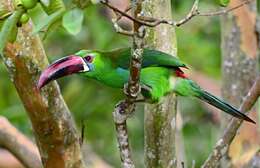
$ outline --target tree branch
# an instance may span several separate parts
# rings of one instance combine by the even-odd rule
[[[126,11],[122,11],[109,3],[108,0],[101,0],[100,2],[112,10],[120,15],[119,19],[120,18],[123,16],[131,20],[136,23],[149,27],[155,27],[161,24],[167,24],[172,26],[176,26],[178,27],[186,23],[196,16],[212,16],[223,15],[235,10],[255,0],[246,0],[236,6],[231,8],[213,12],[206,12],[204,13],[199,11],[199,0],[195,0],[193,5],[191,9],[187,15],[182,19],[178,21],[161,19],[153,18],[145,16],[141,14],[140,13],[137,17],[133,17],[126,12],[132,8],[127,9]],[[121,33],[123,34],[130,35],[127,33]]]
[[[5,149],[1,148],[0,149],[0,167],[3,168],[24,168],[24,166],[12,153]]]
[[[251,2],[255,0],[246,0],[244,1],[240,4],[237,5],[237,6],[230,8],[218,11],[212,12],[199,13],[198,15],[201,16],[212,16],[223,15],[233,11],[245,5],[250,3]]]
[[[21,133],[13,126],[12,126],[6,118],[0,116],[0,146],[10,151],[16,158],[20,160],[25,167],[32,168],[41,168],[42,166],[39,153],[37,147],[26,137]]]
[[[232,118],[231,122],[230,123],[219,140],[218,141],[212,152],[204,163],[202,167],[202,168],[206,168],[215,167],[218,165],[220,160],[224,154],[225,154],[236,134],[243,121],[235,118]],[[241,111],[245,112],[250,110],[257,100],[260,95],[260,75],[248,93],[239,109]]]
[[[112,18],[112,22],[116,32],[120,34],[133,37],[134,33],[133,31],[124,30],[118,23],[120,19],[121,19],[123,15],[124,16],[128,18],[132,18],[131,16],[126,13],[132,9],[132,7],[131,6],[127,8],[123,11],[122,11],[115,7],[109,4],[110,3],[106,0],[102,1],[99,1],[106,6],[114,12],[116,16],[116,18]],[[134,17],[133,19],[135,20]]]
[[[22,166],[21,163],[26,167],[29,168],[40,168],[43,166],[42,165],[39,152],[36,146],[26,137],[18,130],[5,118],[0,116],[0,146],[4,149],[0,149],[0,156],[1,160],[0,163],[0,167],[3,166],[12,165],[19,164]],[[88,167],[99,168],[99,167],[106,168],[111,168],[111,166],[109,165],[93,152],[89,146],[84,143],[82,147],[85,162]],[[6,158],[12,159],[13,163],[6,163]],[[18,159],[17,162],[16,163],[14,159]],[[11,152],[8,156],[8,151]],[[19,159],[20,162],[18,162]],[[10,154],[12,153],[13,155]]]
[[[121,101],[116,107],[113,113],[114,123],[115,121],[116,132],[119,149],[122,167],[125,168],[135,168],[134,163],[132,158],[131,153],[129,142],[129,138],[127,128],[127,124],[126,122],[128,118],[130,113],[132,113],[134,110],[134,104],[129,104],[125,102],[127,101]]]
[[[79,138],[74,121],[60,93],[59,87],[56,82],[53,83],[44,88],[42,92],[40,93],[36,86],[39,75],[44,68],[48,66],[48,61],[42,46],[41,42],[38,36],[32,34],[32,24],[30,21],[29,23],[20,28],[18,34],[16,42],[12,44],[8,43],[4,51],[3,60],[9,72],[10,77],[15,86],[18,93],[30,118],[33,127],[36,140],[41,156],[41,159],[45,167],[59,168],[64,167],[77,167],[79,168],[84,167],[79,142]],[[13,9],[11,0],[0,0],[2,7],[12,11]]]
[[[145,104],[144,121],[144,147],[145,167],[177,168],[177,164],[182,162],[181,158],[176,158],[177,154],[176,145],[176,127],[177,97],[173,94],[169,94],[155,104]],[[152,49],[161,51],[169,54],[173,56],[177,56],[177,49],[176,36],[174,27],[165,24],[159,26],[154,29],[148,29],[145,39],[145,45]],[[170,20],[173,18],[171,6],[171,1],[167,0],[151,0],[143,2],[143,14],[152,18],[164,18]]]
[[[199,0],[195,0],[193,5],[190,11],[184,18],[179,21],[170,21],[163,19],[149,18],[145,16],[139,16],[139,20],[140,19],[144,21],[149,22],[149,26],[151,27],[155,27],[161,24],[166,24],[174,26],[180,26],[186,23],[193,18],[193,17],[198,15],[199,13],[198,7],[199,3]]]
[[[150,24],[143,21],[139,20],[135,17],[133,17],[125,12],[126,11],[123,11],[117,8],[112,5],[106,0],[101,0],[100,3],[101,3],[108,7],[108,8],[121,15],[121,17],[123,16],[133,21],[134,22],[147,26],[151,27],[150,26]],[[131,10],[133,8],[132,6]]]
[[[134,33],[135,32],[124,30],[123,27],[122,29],[118,23],[119,19],[117,17],[116,19],[112,19],[113,25],[114,27],[116,32],[120,34],[133,37]]]
[[[127,7],[124,11],[124,13],[126,13],[132,9],[132,7],[131,6]],[[117,14],[117,21],[118,21],[122,18],[122,14]],[[115,11],[114,10],[114,12],[115,12]]]
[[[129,80],[127,85],[125,85],[124,91],[127,97],[126,99],[118,104],[113,113],[117,134],[117,136],[122,164],[123,168],[133,168],[135,167],[132,159],[131,154],[127,130],[127,126],[126,122],[128,117],[134,112],[135,108],[135,101],[137,97],[140,92],[140,87],[139,83],[142,59],[143,47],[143,40],[145,32],[143,25],[137,22],[134,22],[133,27],[134,32],[133,36],[133,40],[132,55],[130,63],[130,75]],[[142,0],[138,0],[136,1],[132,1],[133,14],[135,19],[141,11],[142,7]],[[120,14],[125,15],[125,13],[118,12],[120,10],[114,9]]]

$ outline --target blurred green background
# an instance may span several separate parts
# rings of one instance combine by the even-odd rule
[[[101,84],[91,80],[87,80],[80,76],[74,76],[59,80],[62,93],[80,129],[83,122],[86,126],[85,133],[85,140],[90,144],[95,152],[110,164],[115,167],[119,167],[120,163],[112,117],[113,106],[124,96],[120,90],[112,89]],[[51,62],[61,57],[75,52],[80,49],[99,49],[106,50],[131,45],[131,40],[126,37],[116,34],[110,21],[106,10],[99,5],[88,7],[85,11],[85,17],[83,29],[78,35],[74,36],[70,35],[62,28],[55,29],[51,31],[43,42],[47,54]],[[220,79],[220,28],[219,17],[198,17],[181,27],[176,29],[178,44],[178,56],[196,71],[217,80]],[[184,123],[182,132],[183,132],[186,156],[189,166],[193,160],[195,160],[198,167],[205,159],[214,144],[218,134],[219,125],[211,119],[211,114],[200,102],[182,98],[179,102],[181,109]],[[32,129],[27,115],[3,64],[1,62],[0,67],[0,114],[5,116],[18,128],[27,135],[32,137]],[[143,163],[143,106],[139,105],[134,117],[129,120],[129,129],[134,159],[138,165],[137,167],[142,167]],[[192,5],[192,1],[173,0],[173,13],[175,19],[179,19],[186,14]],[[201,1],[201,10],[206,11],[219,8],[216,2],[209,0]]]

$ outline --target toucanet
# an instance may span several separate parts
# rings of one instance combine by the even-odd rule
[[[196,97],[237,118],[245,120],[254,123],[254,121],[229,104],[199,87],[194,81],[190,80],[182,70],[182,68],[187,68],[185,64],[175,57],[166,53],[154,50],[144,49],[143,56],[143,61],[140,76],[141,93],[145,101],[151,103],[156,103],[164,96],[172,92],[173,92],[180,96],[185,96]],[[58,60],[46,68],[42,73],[38,82],[37,87],[40,89],[53,80],[76,73],[96,80],[104,84],[115,88],[119,88],[123,89],[129,78],[130,73],[129,70],[129,63],[131,55],[131,48],[123,48],[107,52],[92,50],[81,50],[76,53]]]

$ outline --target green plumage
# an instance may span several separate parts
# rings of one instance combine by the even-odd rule
[[[156,50],[144,49],[142,67],[152,67],[150,66],[157,67],[186,67],[186,65],[178,59],[175,57],[166,53],[162,52]],[[112,59],[115,64],[120,67],[126,69],[128,69],[130,60],[131,50],[130,48],[122,48],[124,49],[120,49],[114,50],[110,52],[106,52],[100,53]]]
[[[196,97],[238,118],[246,120],[254,123],[254,121],[227,103],[202,89],[194,82],[186,77],[180,68],[187,66],[174,56],[156,50],[144,49],[143,56],[143,62],[140,75],[141,93],[146,100],[150,102],[158,102],[162,97],[171,92],[175,92],[179,96],[186,96]],[[65,74],[70,74],[73,72],[81,72],[82,75],[97,80],[106,85],[116,88],[122,89],[129,79],[129,64],[131,52],[131,48],[124,48],[108,52],[98,51],[82,50],[71,56],[58,61],[51,65],[41,76],[40,81],[38,86],[41,87],[52,79],[56,79]]]
[[[253,122],[252,120],[242,113],[230,105],[226,103],[222,100],[201,89],[198,85],[191,80],[176,75],[176,70],[180,70],[181,67],[185,67],[187,66],[174,56],[156,50],[144,49],[143,56],[143,61],[141,73],[140,78],[140,83],[142,87],[142,95],[151,102],[158,102],[162,97],[171,92],[175,92],[177,95],[184,96],[196,97],[238,118]],[[129,78],[129,64],[131,52],[131,48],[124,48],[108,52],[83,50],[75,55],[84,56],[91,54],[94,58],[93,62],[94,70],[90,72],[83,74],[91,78],[93,78],[109,86],[117,88],[123,88],[125,83],[127,83]]]
[[[140,77],[140,81],[142,88],[142,92],[146,98],[153,102],[159,101],[161,97],[173,90],[171,89],[169,79],[172,72],[175,68],[182,67],[186,66],[179,60],[177,58],[162,52],[151,50],[145,49],[144,54],[144,62]],[[96,51],[91,53],[94,57],[93,64],[93,71],[86,73],[82,74],[88,77],[93,78],[109,86],[117,88],[123,88],[125,83],[127,83],[129,76],[129,71],[128,67],[130,56],[130,48],[125,48],[127,49],[122,49],[111,52],[102,52]],[[90,54],[87,50],[76,53],[76,55],[83,56]],[[159,57],[155,59],[156,54],[159,54]],[[153,57],[149,57],[150,54]]]
[[[143,60],[142,67],[152,67],[150,66],[157,67],[185,67],[187,66],[181,61],[175,57],[169,54],[160,51],[147,49],[144,49],[143,56]],[[106,52],[102,51],[94,50],[82,50],[75,54],[82,57],[86,56],[88,54],[93,54],[94,56],[99,55],[103,57],[107,57],[112,62],[115,67],[120,67],[126,69],[128,69],[130,60],[131,53],[131,49],[129,48],[120,48],[122,49],[118,49]]]
[[[195,83],[191,80],[187,79],[179,79],[176,83],[174,87],[174,91],[178,94],[182,96],[191,96],[199,98],[199,99],[204,101],[227,113],[234,116],[235,117],[249,121],[254,123],[254,121],[249,118],[244,114],[239,111],[234,107],[230,105],[223,100],[222,100],[219,98],[202,89]]]

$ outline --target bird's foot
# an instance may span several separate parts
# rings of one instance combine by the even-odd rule
[[[127,102],[124,100],[120,101],[115,107],[115,111],[113,112],[114,120],[117,123],[121,123],[123,122],[128,118],[132,116],[135,110],[135,105],[136,104]]]
[[[129,86],[127,82],[125,85],[124,83],[124,87],[123,89],[124,93],[129,99],[133,99],[137,98],[139,94],[141,91],[141,87],[142,86],[138,85]]]

